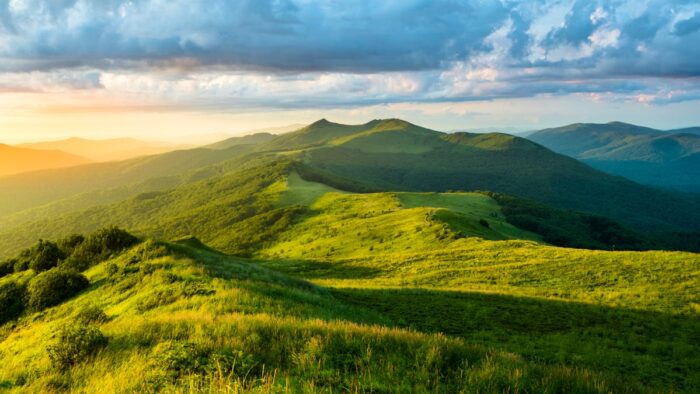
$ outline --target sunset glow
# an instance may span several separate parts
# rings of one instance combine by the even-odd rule
[[[333,2],[265,1],[78,1],[12,0],[0,5],[0,141],[13,142],[72,136],[103,138],[126,135],[157,139],[200,134],[237,133],[256,128],[314,121],[319,110],[337,120],[352,123],[375,117],[398,116],[441,130],[493,127],[526,130],[575,121],[633,120],[660,128],[677,128],[700,123],[700,83],[698,79],[700,53],[697,45],[684,45],[700,36],[700,7],[696,2],[630,1],[607,3],[554,1],[520,2],[485,1],[475,8],[468,2],[389,1],[376,6],[357,1],[346,7],[334,7]]]

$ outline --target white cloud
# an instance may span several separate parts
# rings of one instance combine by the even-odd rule
[[[700,47],[687,44],[700,38],[692,19],[700,9],[698,5],[649,0],[643,4],[630,0],[598,6],[588,1],[541,0],[532,2],[486,1],[387,1],[379,5],[358,0],[344,8],[332,1],[280,0],[275,1],[173,0],[93,1],[83,0],[11,0],[4,11],[0,6],[0,90],[45,92],[95,90],[102,96],[216,110],[229,107],[294,108],[365,106],[379,103],[472,101],[573,93],[635,97],[643,94],[659,98],[653,101],[692,99],[699,87],[680,82],[700,78]],[[656,94],[667,86],[675,86],[673,93]]]
[[[593,24],[597,24],[602,21],[606,19],[608,16],[607,12],[601,7],[600,6],[595,9],[595,11],[590,15],[590,19]]]

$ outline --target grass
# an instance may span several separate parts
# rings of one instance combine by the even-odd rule
[[[443,208],[436,210],[433,214],[435,218],[448,224],[451,229],[466,236],[477,236],[482,238],[495,240],[518,239],[541,240],[536,234],[521,230],[507,222],[498,203],[490,197],[480,193],[396,193],[403,207],[408,208],[422,207]]]
[[[28,314],[0,328],[0,386],[11,392],[73,391],[78,392],[476,392],[698,392],[700,261],[697,254],[680,252],[615,252],[552,247],[507,223],[496,201],[484,194],[391,192],[352,194],[300,178],[292,162],[272,159],[265,165],[252,163],[226,175],[209,178],[164,192],[35,224],[34,237],[108,222],[177,241],[169,242],[147,241],[86,271],[92,286],[73,299],[39,313]],[[97,324],[108,339],[108,346],[64,372],[53,367],[46,353],[60,328],[72,324],[84,310],[96,307],[105,311],[108,320]],[[29,281],[32,271],[0,277],[0,281]]]
[[[341,191],[321,183],[307,181],[301,178],[296,171],[292,171],[288,176],[282,193],[277,202],[277,206],[299,205],[310,206],[325,194],[331,192],[342,193]]]
[[[582,392],[634,391],[641,386],[625,384],[606,374],[529,360],[518,355],[468,343],[463,339],[393,327],[390,319],[375,311],[345,303],[326,289],[267,270],[247,261],[223,255],[190,238],[171,244],[148,241],[85,272],[93,285],[77,297],[42,313],[26,315],[14,325],[2,327],[0,385],[9,392],[71,391],[76,392],[334,392],[338,390],[353,392],[497,392],[517,387],[519,391]],[[71,323],[83,309],[96,306],[106,311],[107,321],[98,326],[108,339],[108,345],[97,353],[64,371],[53,368],[44,349],[55,341],[53,334],[62,327]]]
[[[522,355],[529,360],[611,374],[661,391],[674,390],[691,393],[700,387],[700,380],[695,372],[698,364],[700,261],[694,253],[654,251],[640,252],[615,252],[553,247],[526,240],[499,240],[484,229],[472,230],[471,237],[462,237],[485,216],[499,237],[525,237],[504,221],[494,201],[482,194],[397,193],[341,194],[331,192],[317,199],[306,216],[291,226],[257,255],[264,266],[309,280],[315,284],[333,289],[333,295],[343,302],[374,311],[391,320],[391,324],[426,332],[440,332],[485,346]],[[452,212],[458,223],[452,224],[438,216],[440,212]]]

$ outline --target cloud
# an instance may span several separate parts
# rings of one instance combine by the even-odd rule
[[[700,28],[700,12],[696,12],[691,18],[685,19],[680,21],[676,23],[674,29],[674,33],[679,36],[685,36],[697,32]]]
[[[165,105],[219,109],[239,107],[335,107],[407,102],[450,102],[583,93],[607,97],[612,96],[658,104],[670,101],[695,100],[699,93],[700,61],[700,29],[700,4],[691,0],[647,0],[588,1],[544,0],[526,2],[511,0],[388,0],[384,2],[312,0],[9,0],[0,2],[0,94],[15,91],[52,92],[90,89],[103,91],[102,95],[156,101]]]
[[[443,62],[469,55],[500,22],[508,11],[497,1],[486,1],[479,5],[456,1],[389,1],[379,4],[356,0],[344,2],[341,6],[334,1],[248,0],[235,1],[215,0],[144,0],[140,1],[32,0],[13,0],[3,12],[3,18],[14,32],[1,47],[0,56],[25,59],[27,67],[43,68],[50,59],[60,68],[74,63],[84,66],[107,67],[127,61],[139,61],[149,65],[180,58],[196,59],[200,65],[226,65],[252,69],[346,71],[354,72],[416,70],[438,67]]]

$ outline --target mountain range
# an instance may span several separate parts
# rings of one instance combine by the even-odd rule
[[[580,123],[562,127],[542,130],[529,134],[527,138],[557,152],[576,158],[600,170],[625,177],[641,183],[692,192],[700,192],[700,128],[690,128],[665,131],[618,122],[602,124]]]
[[[100,162],[124,160],[142,156],[159,154],[179,149],[191,148],[191,145],[172,145],[168,143],[158,142],[149,142],[131,138],[119,138],[99,140],[95,140],[80,138],[70,138],[62,140],[20,144],[18,147],[40,150],[49,150],[62,151],[71,154],[87,158],[92,161]]]
[[[26,172],[37,171],[35,170],[62,168],[81,165],[92,162],[87,158],[57,150],[43,150],[24,148],[0,144],[0,177]]]
[[[359,125],[343,125],[323,119],[291,133],[276,136],[266,133],[233,138],[208,147],[173,152],[118,162],[92,164],[63,170],[50,170],[0,179],[0,219],[7,246],[19,247],[37,236],[64,235],[71,231],[86,232],[111,223],[148,233],[155,231],[163,236],[201,234],[195,231],[182,233],[182,221],[195,224],[207,216],[198,208],[184,204],[200,194],[211,207],[225,204],[234,185],[243,181],[230,174],[245,167],[249,173],[270,172],[271,176],[285,177],[293,170],[306,179],[351,192],[437,192],[482,190],[491,192],[502,201],[514,202],[498,196],[515,196],[544,204],[546,215],[511,216],[520,227],[540,234],[563,245],[597,245],[601,247],[614,247],[614,241],[594,241],[601,236],[590,234],[593,220],[552,213],[555,209],[577,211],[584,215],[596,215],[613,221],[635,233],[634,240],[620,241],[636,248],[652,247],[638,235],[642,233],[700,232],[700,198],[694,195],[656,189],[598,171],[572,158],[555,153],[529,140],[505,134],[441,133],[397,119],[375,120]],[[235,223],[234,219],[209,221],[205,233],[212,234],[229,230],[225,223]],[[571,235],[562,240],[563,228],[574,229],[586,242],[579,242]],[[679,247],[680,241],[672,245],[660,244],[655,247],[694,248],[694,241]],[[222,208],[215,215],[235,215],[238,209]],[[589,222],[583,229],[565,224],[575,220]],[[222,188],[221,200],[210,190]],[[213,241],[205,235],[204,242]],[[517,206],[526,204],[518,199]],[[158,212],[158,218],[148,216]]]
[[[0,177],[0,354],[6,366],[0,368],[0,387],[11,392],[232,392],[331,392],[340,387],[359,392],[506,392],[515,387],[525,392],[699,392],[694,366],[698,365],[697,273],[700,268],[700,197],[694,194],[658,189],[603,172],[530,140],[506,134],[441,133],[397,119],[379,119],[357,125],[343,125],[323,119],[287,134],[256,133],[206,146],[129,159]]]

